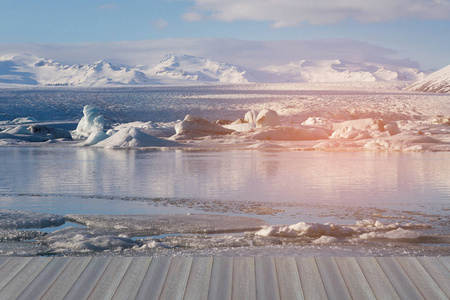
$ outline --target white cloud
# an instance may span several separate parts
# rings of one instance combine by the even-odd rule
[[[161,18],[153,22],[151,22],[151,25],[155,28],[159,29],[163,29],[169,26],[169,23],[164,19]]]
[[[347,19],[352,19],[362,22],[381,22],[407,18],[434,20],[450,20],[450,0],[338,0],[245,0],[194,0],[195,4],[183,17],[186,21],[196,21],[204,18],[228,22],[239,20],[272,21],[271,27],[277,28],[295,26],[307,23],[314,25],[335,23]]]
[[[175,39],[166,39],[139,41],[133,41],[98,43],[62,44],[0,44],[0,56],[9,53],[31,53],[43,57],[51,58],[66,64],[93,63],[100,59],[104,59],[116,65],[156,65],[165,54],[175,52],[213,59],[255,69],[261,68],[271,65],[285,64],[303,59],[341,59],[351,61],[363,61],[399,65],[411,67],[419,67],[418,63],[401,57],[397,51],[367,43],[349,39],[301,40],[277,41],[247,41],[231,39],[213,38],[179,38]]]

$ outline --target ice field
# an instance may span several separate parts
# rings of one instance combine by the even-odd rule
[[[0,255],[289,255],[450,255],[450,167],[450,95],[402,91],[406,83],[376,82],[372,83],[351,83],[267,84],[179,87],[65,88],[52,87],[18,88],[1,88],[0,93]]]

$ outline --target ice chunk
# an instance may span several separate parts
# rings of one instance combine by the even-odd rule
[[[64,129],[55,128],[47,126],[41,125],[32,125],[27,129],[33,134],[46,135],[50,135],[54,138],[57,139],[61,138],[72,139],[70,132]]]
[[[325,235],[322,235],[321,237],[313,241],[314,244],[326,244],[335,243],[339,241],[336,237],[329,236]]]
[[[337,123],[333,124],[332,128],[333,130],[337,130],[350,127],[360,130],[377,131],[383,132],[384,130],[385,132],[384,127],[387,123],[382,120],[370,118],[365,118],[367,119],[360,119],[342,122],[343,123]]]
[[[99,109],[90,105],[86,105],[83,109],[83,113],[84,115],[78,124],[77,129],[71,133],[74,138],[85,138],[89,137],[92,132],[103,131],[105,123],[104,117],[101,114]]]
[[[339,138],[355,140],[358,140],[371,138],[371,136],[368,130],[363,130],[354,128],[353,126],[348,126],[350,127],[345,127],[335,130],[331,136],[331,138],[335,139]]]
[[[28,135],[32,134],[28,126],[22,125],[18,125],[20,126],[11,127],[13,128],[8,128],[3,131],[3,133],[16,134]]]
[[[360,236],[361,239],[380,238],[397,239],[416,239],[422,236],[423,235],[419,232],[400,228],[397,228],[397,229],[386,232],[375,232],[365,233],[361,235]]]
[[[4,209],[0,209],[0,229],[18,229],[41,228],[59,226],[65,223],[64,217],[58,215],[42,213],[32,212],[17,210]]]
[[[86,141],[82,143],[82,145],[87,146],[95,145],[96,144],[110,137],[110,136],[103,131],[95,131],[90,134]]]
[[[191,115],[186,115],[183,121],[175,125],[176,136],[175,134],[174,139],[178,136],[183,136],[196,137],[214,135],[220,135],[231,134],[235,130],[228,129],[221,126],[217,124],[212,123],[207,120],[197,116]]]
[[[315,223],[310,223],[301,222],[292,225],[270,226],[266,227],[255,233],[255,235],[260,236],[275,236],[298,237],[307,236],[330,235],[347,235],[353,233],[352,229],[340,226],[335,224],[329,223],[325,224]]]
[[[257,116],[256,112],[253,110],[251,110],[247,112],[244,117],[244,121],[248,123],[251,123],[256,124]]]
[[[257,117],[255,122],[258,128],[266,127],[272,127],[276,126],[281,125],[277,112],[269,109],[265,109],[260,112],[259,113]]]
[[[118,236],[97,232],[82,228],[69,227],[61,230],[56,231],[50,234],[43,239],[42,242],[48,245],[53,252],[62,253],[83,252],[87,252],[111,250],[122,250],[127,248],[131,248],[139,244],[128,237]]]
[[[279,126],[274,128],[270,127],[265,128],[257,130],[251,137],[258,140],[289,140],[293,141],[306,140],[313,140],[328,139],[329,137],[327,133],[322,129],[305,126],[294,127],[290,126]]]
[[[428,148],[432,148],[433,144],[439,144],[440,141],[428,136],[423,135],[409,132],[411,133],[402,133],[394,136],[388,137],[380,137],[368,142],[364,146],[364,148],[369,150],[386,151],[402,151],[409,150],[407,151],[418,150],[427,150]]]
[[[149,135],[136,128],[130,127],[132,128],[123,128],[118,132],[94,145],[95,147],[112,148],[143,147],[177,147],[181,145],[173,141],[169,141]],[[95,136],[91,139],[95,140]]]

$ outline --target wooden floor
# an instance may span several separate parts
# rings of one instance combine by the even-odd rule
[[[157,299],[344,299],[450,299],[450,257],[356,257],[193,257],[184,258],[174,257],[134,257],[32,257],[0,257],[0,299]]]

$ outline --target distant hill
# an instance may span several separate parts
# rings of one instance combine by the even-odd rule
[[[197,57],[184,54],[168,54],[155,66],[137,66],[119,67],[103,60],[97,62],[93,64],[65,65],[55,61],[30,54],[11,54],[0,57],[0,84],[13,84],[51,86],[106,86],[129,85],[172,85],[221,83],[234,84],[256,83],[329,82],[345,82],[398,81],[414,81],[423,79],[426,75],[420,70],[398,66],[384,65],[370,63],[358,63],[339,60],[302,60],[279,66],[272,66],[259,70],[254,70],[206,58]]]
[[[439,70],[425,77],[425,78],[414,83],[405,88],[405,90],[416,91],[428,92],[439,93],[450,93],[450,64],[442,69]]]

